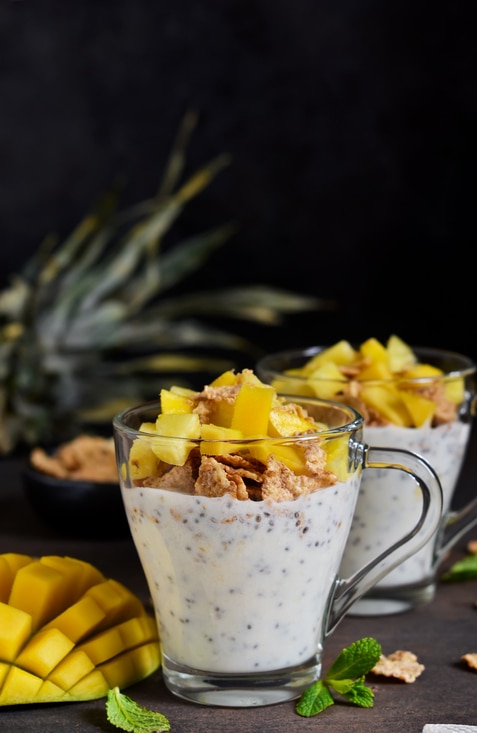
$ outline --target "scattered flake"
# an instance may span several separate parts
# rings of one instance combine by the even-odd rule
[[[473,539],[468,542],[467,547],[467,551],[471,554],[477,554],[477,539]]]
[[[461,660],[467,664],[470,668],[477,669],[477,653],[467,653],[461,657]]]
[[[380,659],[371,671],[374,674],[389,677],[394,677],[408,683],[414,682],[421,674],[425,669],[424,665],[419,663],[416,655],[409,651],[398,650],[389,655],[381,655]]]
[[[117,466],[113,439],[98,436],[80,435],[71,441],[60,445],[54,454],[50,455],[39,447],[34,448],[30,455],[31,465],[37,470],[56,478],[65,479],[116,483],[118,479]]]

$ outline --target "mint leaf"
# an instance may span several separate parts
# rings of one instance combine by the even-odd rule
[[[442,580],[449,582],[454,582],[477,579],[477,554],[471,554],[453,564],[442,576]]]
[[[353,643],[342,650],[329,669],[323,680],[318,680],[305,690],[296,704],[296,712],[302,716],[309,717],[316,715],[335,703],[330,688],[331,688],[349,702],[358,706],[368,708],[373,707],[374,701],[374,694],[370,688],[365,685],[365,676],[375,666],[382,654],[382,647],[373,637],[366,637]]]
[[[364,678],[355,682],[348,692],[341,693],[346,700],[361,707],[370,708],[374,706],[374,692],[369,687],[364,684]]]
[[[107,694],[106,708],[108,721],[115,726],[131,733],[154,733],[170,730],[170,724],[167,718],[159,713],[150,711],[134,702],[131,698],[121,693],[118,687],[109,690]]]
[[[372,637],[366,637],[353,643],[343,650],[331,666],[328,671],[325,678],[326,681],[361,677],[369,672],[375,665],[379,659],[382,653],[381,645]]]
[[[303,717],[311,717],[321,712],[328,707],[334,704],[333,698],[327,686],[320,680],[318,680],[305,690],[296,705],[296,712]]]

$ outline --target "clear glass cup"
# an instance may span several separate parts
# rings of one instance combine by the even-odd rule
[[[200,704],[234,707],[267,705],[298,697],[320,675],[323,644],[350,607],[386,573],[430,539],[439,524],[443,497],[438,479],[425,460],[406,451],[371,447],[362,441],[363,419],[353,408],[328,401],[292,397],[318,421],[325,423],[319,432],[277,439],[208,440],[159,435],[145,431],[144,424],[154,422],[160,410],[160,402],[132,407],[114,418],[113,425],[122,496],[133,539],[149,586],[159,628],[165,685],[177,696]],[[355,509],[362,474],[388,470],[413,475],[422,498],[420,512],[412,528],[381,549],[350,577],[340,576],[339,569]],[[222,491],[217,477],[217,496],[201,495],[196,479],[205,459],[220,457],[230,470],[250,487],[252,497],[258,480],[255,468],[272,454],[294,467],[302,465],[303,458],[318,445],[325,449],[338,481],[325,477],[320,488],[294,498],[238,499]],[[194,481],[182,471],[156,460],[157,455],[188,455]],[[279,487],[302,480],[287,471],[284,480],[279,469]]]
[[[364,439],[374,445],[405,449],[420,455],[434,468],[441,482],[443,494],[443,517],[434,535],[420,550],[389,573],[368,592],[351,610],[352,615],[379,615],[403,612],[430,602],[434,598],[439,565],[447,553],[463,535],[477,523],[477,498],[457,511],[450,509],[456,485],[466,453],[476,404],[476,364],[464,355],[437,349],[413,348],[419,361],[439,368],[444,374],[430,378],[405,379],[409,386],[429,385],[434,381],[451,387],[463,385],[462,399],[452,420],[433,427],[428,424],[418,428],[364,423]],[[346,575],[351,574],[390,541],[409,530],[420,510],[420,498],[411,479],[397,473],[376,471],[364,474],[349,538],[340,571]],[[256,370],[260,378],[280,390],[303,395],[333,394],[335,400],[352,402],[349,380],[338,381],[314,380],[289,372],[300,368],[326,347],[315,346],[301,350],[290,350],[267,355],[258,364]],[[389,385],[390,380],[374,380],[359,383],[369,388]]]

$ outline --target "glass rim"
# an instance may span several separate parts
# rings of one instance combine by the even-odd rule
[[[298,442],[310,442],[318,437],[335,437],[356,432],[364,426],[364,417],[352,406],[341,402],[310,396],[302,396],[294,394],[277,393],[278,397],[284,398],[290,403],[298,403],[308,402],[316,405],[339,410],[344,416],[348,415],[349,419],[342,425],[327,427],[313,432],[282,436],[264,436],[236,438],[197,438],[182,436],[172,436],[154,432],[144,431],[127,424],[126,418],[155,411],[156,416],[160,414],[160,398],[128,407],[124,409],[113,417],[112,423],[116,431],[135,437],[159,438],[168,441],[183,441],[189,444],[200,445],[204,443],[234,445],[241,446],[261,443]]]
[[[261,371],[271,373],[275,378],[284,377],[291,380],[306,382],[310,380],[318,382],[348,383],[354,381],[364,384],[388,384],[401,381],[416,384],[426,384],[430,382],[451,380],[471,376],[477,374],[477,364],[469,357],[460,353],[442,349],[429,347],[411,347],[412,351],[422,360],[427,357],[428,361],[419,361],[433,365],[431,360],[447,360],[457,366],[439,375],[413,377],[397,376],[389,378],[354,379],[346,377],[315,377],[311,375],[305,375],[289,374],[288,370],[302,366],[310,359],[331,346],[329,345],[317,345],[298,349],[284,350],[270,353],[258,360],[256,367],[257,372]],[[303,364],[289,365],[278,369],[274,362],[281,360],[302,360]],[[358,348],[355,344],[351,343],[352,348]]]

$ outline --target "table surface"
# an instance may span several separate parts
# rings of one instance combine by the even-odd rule
[[[369,677],[367,682],[375,692],[375,707],[366,709],[349,705],[335,697],[337,703],[312,719],[299,717],[293,701],[260,708],[234,709],[201,706],[175,699],[164,686],[160,671],[125,692],[140,704],[160,712],[169,719],[172,733],[258,733],[266,730],[283,733],[328,729],[334,733],[398,731],[402,733],[420,733],[426,723],[477,725],[477,672],[461,662],[462,654],[477,651],[477,580],[453,584],[439,583],[435,599],[426,607],[399,615],[376,618],[346,616],[326,642],[323,664],[325,670],[342,648],[360,638],[372,635],[379,641],[386,655],[400,648],[412,651],[425,666],[423,674],[412,684],[382,677]],[[48,529],[34,513],[23,492],[21,480],[22,459],[3,457],[0,461],[0,552],[20,552],[36,556],[48,554],[70,555],[94,563],[105,575],[123,582],[145,602],[149,600],[148,590],[131,538],[90,541],[62,536]],[[111,733],[118,730],[107,721],[104,699],[89,702],[14,706],[0,708],[0,730],[4,733],[49,733],[103,731]],[[473,434],[453,503],[454,508],[460,507],[476,495],[477,467],[477,436]],[[468,538],[477,538],[477,528],[473,528],[453,549],[443,566],[463,556]]]

